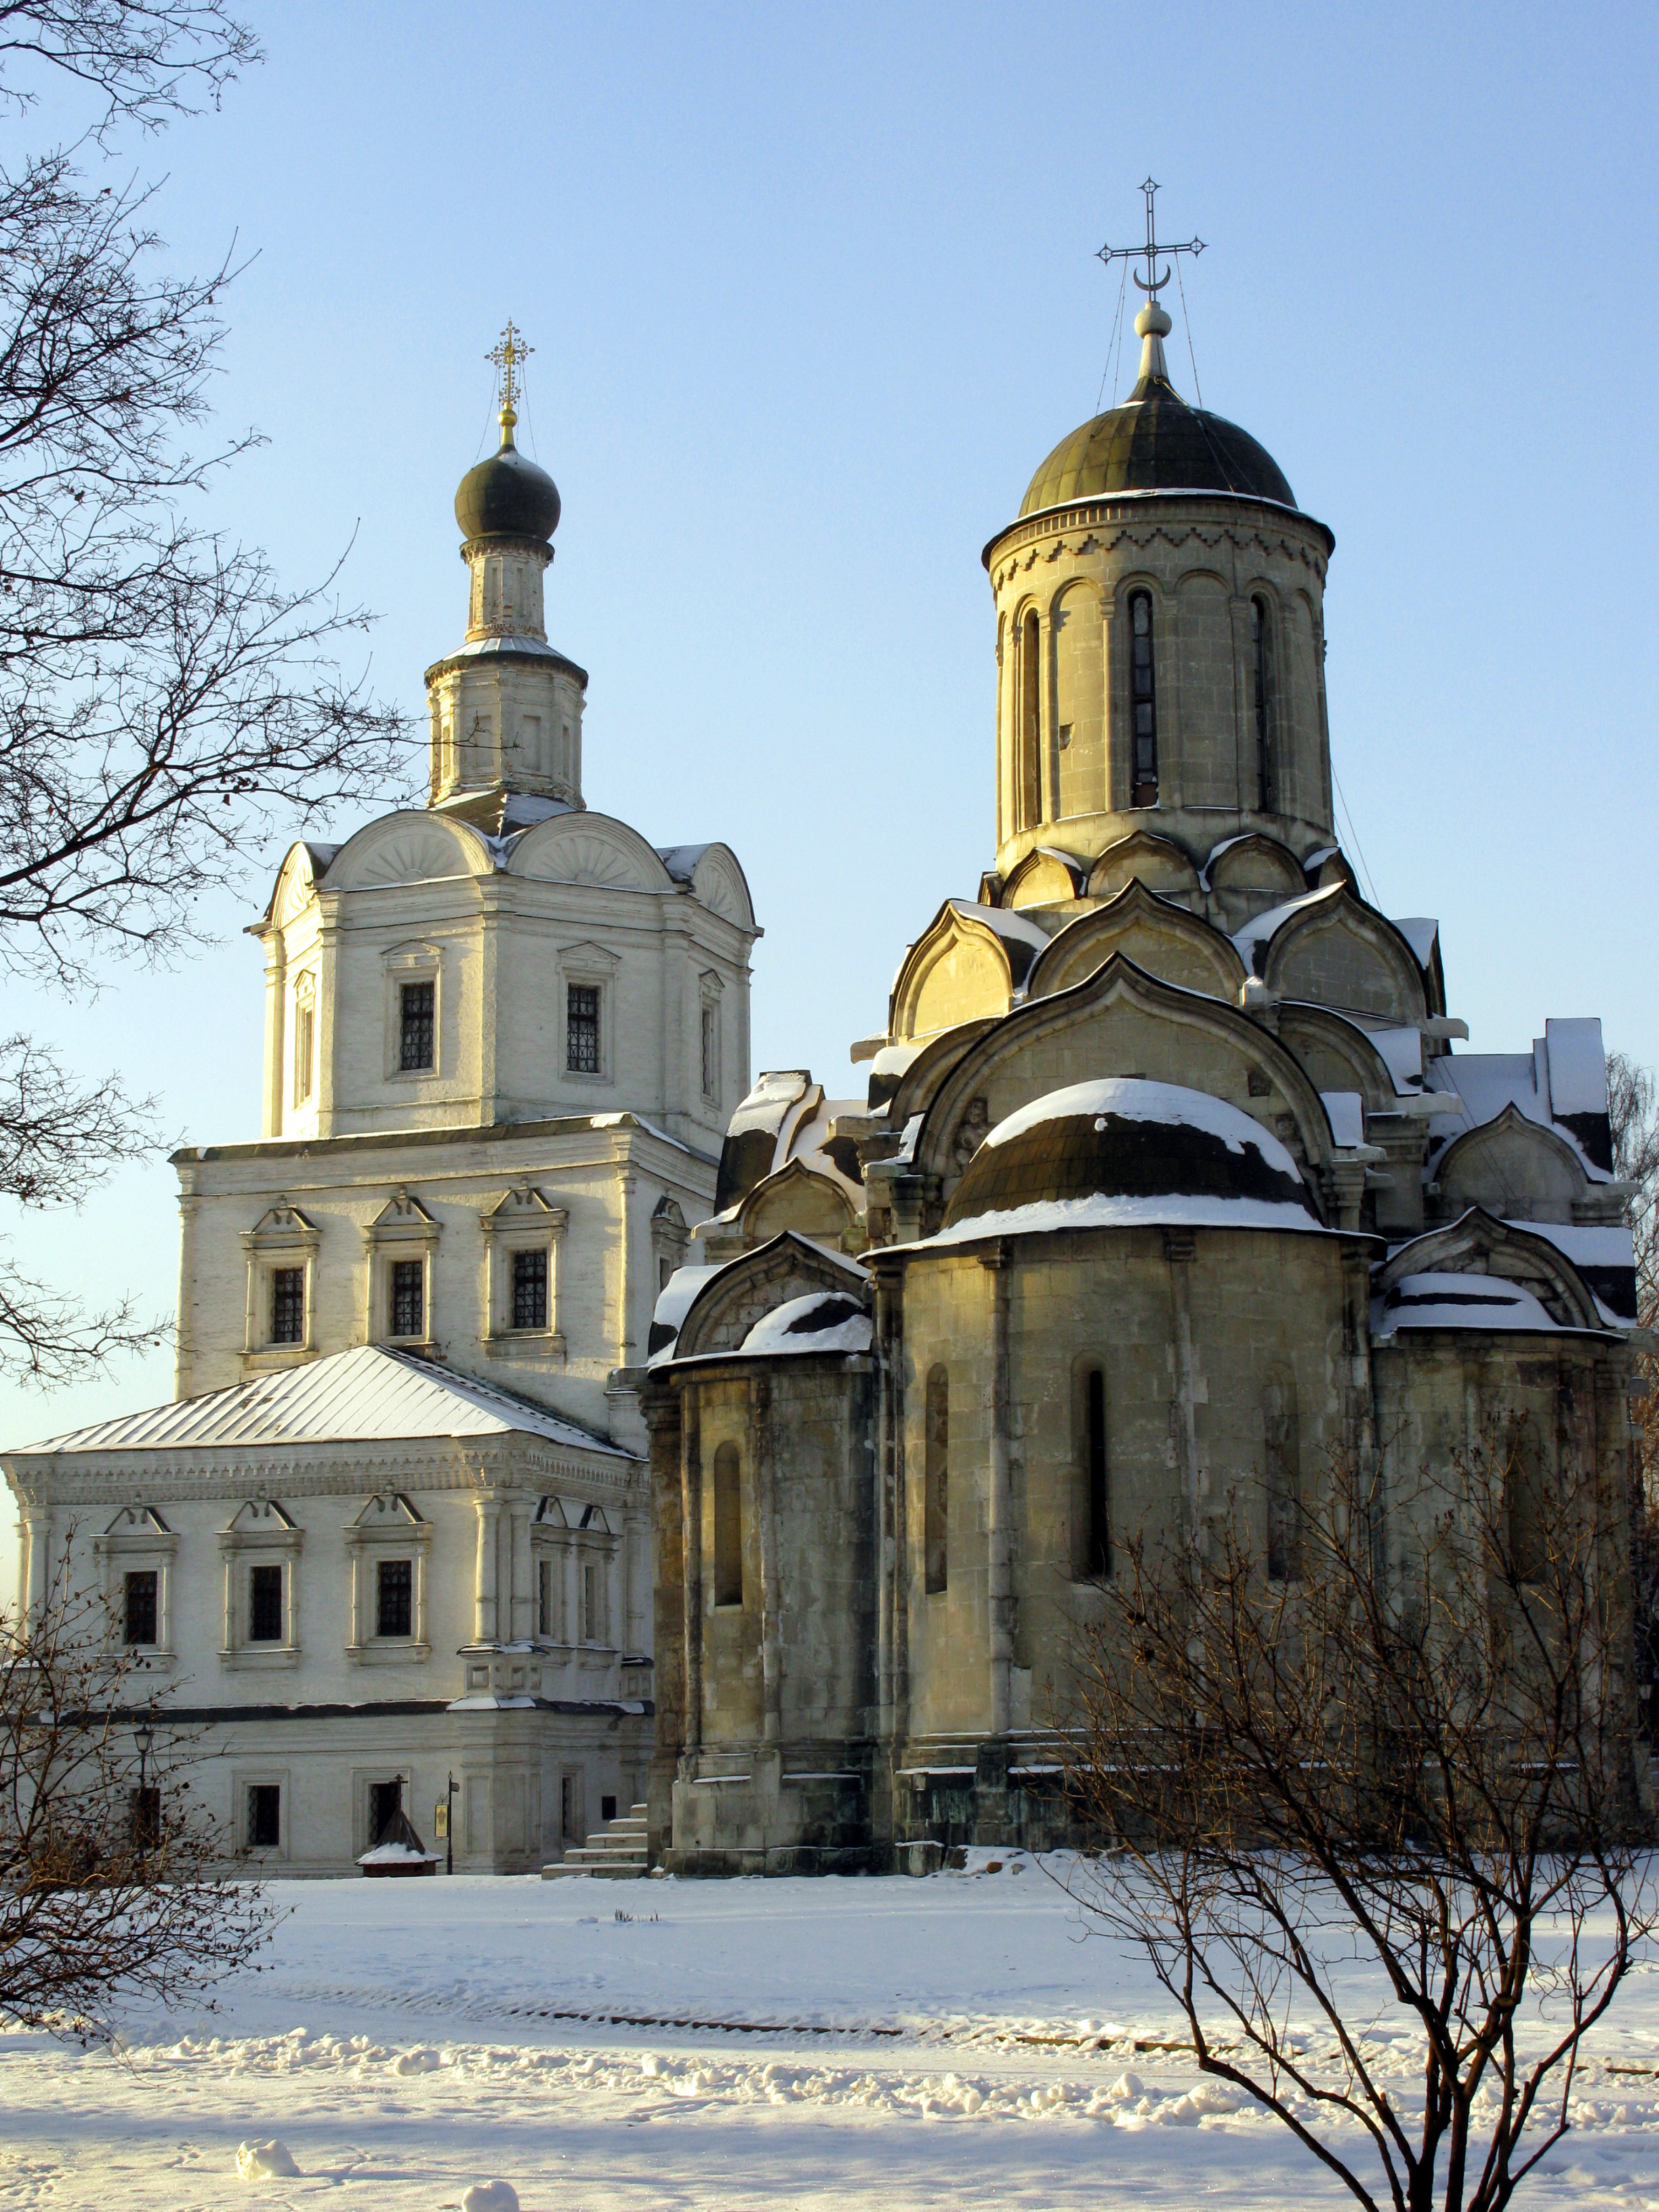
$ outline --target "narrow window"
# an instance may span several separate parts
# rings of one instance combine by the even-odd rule
[[[580,1777],[566,1772],[561,1778],[561,1833],[567,1841],[580,1832]]]
[[[1019,827],[1030,827],[1042,819],[1040,762],[1041,714],[1040,710],[1040,624],[1035,610],[1024,616],[1021,627],[1021,646],[1018,659],[1018,734]]]
[[[283,1632],[283,1569],[278,1565],[254,1565],[249,1571],[249,1621],[248,1638],[250,1642],[282,1642]]]
[[[400,1069],[404,1072],[431,1071],[435,1066],[434,1049],[435,983],[428,980],[400,986]]]
[[[741,1606],[744,1602],[740,1471],[738,1448],[729,1442],[720,1445],[715,1454],[714,1468],[714,1604],[718,1606]]]
[[[1150,594],[1143,591],[1132,593],[1129,603],[1131,640],[1131,806],[1153,807],[1158,802],[1157,730],[1152,603]]]
[[[385,1559],[377,1563],[377,1595],[376,1633],[383,1638],[407,1638],[412,1634],[412,1560],[405,1559]]]
[[[127,1646],[154,1645],[157,1643],[159,1573],[156,1570],[127,1571],[125,1577],[124,1642]]]
[[[567,1066],[569,1073],[598,1073],[600,1068],[599,1040],[599,990],[598,986],[573,984],[567,988]]]
[[[538,1562],[538,1632],[544,1639],[553,1640],[556,1637],[556,1560],[544,1554]]]
[[[133,1849],[140,1853],[157,1849],[161,1840],[161,1790],[154,1785],[132,1788],[129,1794],[130,1810],[129,1821],[130,1839]]]
[[[719,1079],[715,1008],[706,1004],[702,1010],[702,1073],[703,1094],[712,1099],[719,1096]]]
[[[545,1330],[548,1326],[548,1253],[544,1250],[521,1250],[513,1254],[513,1328],[519,1330]]]
[[[308,994],[296,998],[294,1054],[294,1103],[297,1108],[312,1097],[313,1085],[314,1045],[314,1006]]]
[[[588,1644],[599,1644],[604,1643],[603,1602],[603,1583],[601,1569],[596,1561],[586,1561],[583,1566],[583,1642]]]
[[[368,1823],[371,1849],[380,1842],[401,1808],[402,1779],[392,1780],[371,1784],[369,1788]]]
[[[1516,1580],[1534,1584],[1546,1578],[1551,1548],[1547,1496],[1537,1438],[1529,1425],[1517,1425],[1510,1443],[1504,1481],[1512,1569]]]
[[[1271,1580],[1296,1580],[1300,1575],[1301,1505],[1298,1423],[1294,1382],[1287,1370],[1271,1370],[1264,1382],[1262,1395],[1267,1522],[1267,1572]]]
[[[273,1849],[280,1847],[281,1785],[271,1784],[251,1784],[247,1790],[246,1838],[248,1849]]]
[[[1110,1536],[1106,1423],[1105,1376],[1100,1368],[1092,1368],[1085,1376],[1085,1406],[1088,1528],[1086,1571],[1091,1577],[1105,1577],[1111,1572]]]
[[[271,1272],[271,1315],[270,1341],[275,1345],[301,1345],[305,1340],[305,1270],[301,1267],[279,1267]]]
[[[420,1260],[393,1261],[390,1269],[391,1334],[394,1338],[421,1339],[423,1334],[424,1262]]]
[[[1258,595],[1250,600],[1254,717],[1258,762],[1258,805],[1260,811],[1272,811],[1277,804],[1273,748],[1271,670],[1271,630],[1267,601]]]
[[[947,1589],[949,1502],[948,1487],[948,1372],[944,1365],[934,1365],[927,1379],[925,1405],[924,1534],[925,1589],[929,1595]]]

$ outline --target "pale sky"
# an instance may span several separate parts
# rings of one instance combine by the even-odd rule
[[[385,615],[373,644],[374,680],[419,711],[423,667],[460,640],[466,596],[450,500],[491,431],[489,348],[510,313],[534,344],[522,441],[556,477],[565,504],[547,600],[551,641],[590,670],[585,796],[662,845],[723,837],[740,855],[766,932],[754,961],[755,1066],[809,1066],[833,1091],[862,1089],[847,1044],[882,1027],[894,968],[945,895],[973,895],[993,844],[994,617],[980,555],[1051,447],[1115,389],[1108,346],[1119,287],[1092,255],[1140,233],[1142,177],[1158,179],[1160,224],[1208,246],[1167,296],[1176,385],[1258,435],[1337,541],[1326,602],[1333,754],[1366,876],[1386,912],[1440,917],[1449,1000],[1480,1050],[1525,1050],[1547,1017],[1600,1013],[1609,1042],[1659,1061],[1649,892],[1659,827],[1654,756],[1655,9],[1643,7],[1047,6],[484,7],[251,3],[269,58],[213,116],[125,151],[118,170],[166,177],[156,217],[180,266],[257,255],[230,293],[222,418],[269,434],[210,504],[224,527],[268,547],[289,581],[314,578],[354,538],[344,588]],[[219,915],[223,941],[170,975],[112,969],[95,1006],[65,1007],[6,987],[6,1024],[54,1036],[87,1075],[115,1066],[191,1143],[257,1136],[262,996],[258,951],[239,931],[265,901],[264,876]],[[176,1299],[174,1181],[160,1161],[74,1214],[0,1223],[28,1266],[97,1297],[133,1288],[161,1311]],[[15,1443],[171,1395],[163,1353],[52,1397],[0,1387],[0,1437]],[[8,159],[34,137],[8,121]]]

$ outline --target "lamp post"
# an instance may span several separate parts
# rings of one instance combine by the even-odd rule
[[[447,1875],[453,1876],[453,1802],[459,1790],[452,1771],[447,1777],[446,1811]]]
[[[134,1739],[140,1759],[140,1771],[137,1816],[134,1824],[139,1863],[142,1867],[151,1840],[151,1825],[148,1789],[148,1759],[154,1745],[155,1731],[152,1719],[147,1715],[134,1729]]]

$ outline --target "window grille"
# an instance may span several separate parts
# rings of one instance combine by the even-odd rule
[[[545,1250],[525,1250],[514,1253],[512,1283],[512,1327],[520,1330],[545,1330],[548,1326],[548,1255]]]
[[[130,1571],[125,1576],[124,1641],[127,1646],[154,1645],[158,1642],[159,1572],[155,1570]]]
[[[599,990],[598,986],[571,984],[567,990],[567,1066],[569,1073],[600,1073],[599,1032]]]
[[[418,1339],[423,1336],[424,1312],[424,1263],[422,1260],[394,1261],[390,1268],[391,1334],[394,1338]]]
[[[253,1565],[249,1572],[249,1642],[281,1642],[283,1635],[283,1569],[280,1565]]]
[[[406,1072],[431,1071],[435,1066],[435,982],[428,980],[400,986],[400,1071]]]
[[[281,1788],[276,1784],[250,1784],[247,1792],[247,1848],[252,1849],[273,1849],[281,1846]]]
[[[1258,759],[1258,805],[1261,811],[1272,811],[1276,805],[1275,780],[1273,775],[1271,681],[1271,635],[1268,608],[1265,599],[1254,596],[1250,601],[1253,670],[1253,704]]]
[[[1156,805],[1158,799],[1157,726],[1152,598],[1146,591],[1133,593],[1129,605],[1131,635],[1131,714],[1132,724],[1131,805],[1137,807]]]
[[[283,1267],[271,1271],[271,1316],[270,1341],[276,1345],[301,1345],[305,1340],[305,1272],[303,1267]]]
[[[407,1638],[412,1634],[413,1561],[405,1559],[379,1561],[377,1570],[377,1635],[389,1638]]]

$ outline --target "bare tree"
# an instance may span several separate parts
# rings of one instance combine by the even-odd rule
[[[270,1915],[257,1886],[216,1873],[231,1856],[230,1842],[191,1791],[190,1744],[150,1695],[141,1659],[121,1645],[102,1600],[76,1595],[60,1574],[39,1620],[29,1625],[0,1615],[0,2018],[89,2042],[107,2040],[123,1998],[212,2003],[211,1984],[248,1964],[265,1940]]]
[[[1623,1504],[1588,1478],[1542,1478],[1524,1433],[1498,1432],[1393,1492],[1385,1532],[1376,1480],[1346,1453],[1301,1515],[1299,1579],[1270,1583],[1242,1498],[1215,1531],[1158,1552],[1135,1542],[1079,1656],[1069,1782],[1108,1850],[1079,1863],[1074,1893],[1101,1926],[1139,1945],[1186,2017],[1200,2068],[1256,2100],[1370,2212],[1497,2212],[1566,2127],[1582,2039],[1605,2014],[1654,1915],[1633,1784]]]
[[[253,434],[197,449],[222,333],[217,303],[234,272],[228,260],[204,278],[167,270],[146,186],[89,183],[62,148],[0,169],[0,968],[71,994],[94,987],[109,953],[166,959],[199,931],[206,894],[240,883],[277,826],[292,834],[337,805],[380,794],[407,780],[406,722],[337,663],[368,617],[336,599],[337,572],[310,590],[284,589],[261,554],[186,514]],[[33,91],[15,72],[24,61],[67,73],[102,99],[99,134],[124,120],[152,128],[218,92],[258,49],[218,0],[33,0],[0,8],[0,106],[27,107]],[[152,1141],[141,1107],[112,1082],[81,1086],[56,1057],[19,1035],[0,1050],[0,1193],[28,1206],[75,1202],[105,1169]],[[0,1363],[50,1380],[155,1333],[125,1305],[90,1316],[46,1287],[0,1268]]]
[[[1638,1320],[1646,1331],[1659,1328],[1659,1089],[1652,1071],[1616,1050],[1607,1056],[1613,1172],[1632,1188],[1627,1210],[1634,1242]],[[1638,1432],[1638,1479],[1633,1486],[1632,1556],[1637,1662],[1649,1741],[1659,1741],[1659,1358],[1650,1348],[1638,1354],[1637,1372],[1647,1392],[1632,1404]]]

